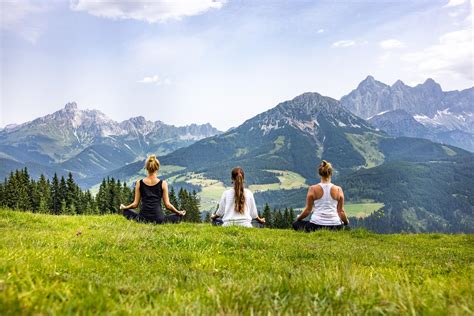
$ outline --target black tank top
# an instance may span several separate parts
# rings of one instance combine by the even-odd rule
[[[156,185],[150,186],[144,183],[143,178],[140,182],[140,186],[139,189],[141,197],[141,210],[140,215],[144,217],[149,220],[153,221],[162,222],[164,218],[161,202],[163,194],[163,190],[162,186],[163,180],[160,180]]]

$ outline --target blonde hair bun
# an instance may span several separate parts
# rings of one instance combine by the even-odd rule
[[[153,155],[149,155],[145,163],[145,169],[151,174],[156,172],[159,170],[160,166],[159,160],[157,159],[156,155],[152,154]]]
[[[322,161],[318,169],[318,172],[321,177],[327,178],[331,176],[333,172],[333,169],[331,163],[327,162],[326,160],[322,160]]]

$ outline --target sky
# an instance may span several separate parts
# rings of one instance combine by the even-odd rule
[[[210,123],[221,130],[240,125],[247,119],[299,94],[310,91],[338,99],[353,90],[368,74],[390,85],[399,79],[412,86],[431,78],[439,82],[444,90],[460,90],[474,86],[473,15],[474,0],[367,1],[229,0],[134,0],[130,1],[66,0],[0,0],[0,127],[28,121],[60,109],[68,102],[76,101],[80,109],[98,109],[112,119],[120,121],[136,116],[143,116],[148,120],[177,125]]]

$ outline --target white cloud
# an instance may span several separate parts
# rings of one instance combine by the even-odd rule
[[[316,32],[319,34],[324,33],[325,30],[324,29],[320,29]]]
[[[79,11],[84,11],[95,16],[113,19],[131,19],[149,22],[149,23],[164,22],[168,20],[176,20],[183,17],[201,14],[211,9],[219,9],[224,5],[226,0],[159,0],[155,1],[145,0],[123,1],[115,0],[104,1],[90,0],[73,0],[70,6],[72,10]]]
[[[157,75],[152,75],[154,76],[145,77],[137,82],[142,83],[149,84],[164,85],[162,84],[167,85],[171,84],[171,80],[168,78],[161,78],[161,77]]]
[[[332,47],[348,47],[353,46],[357,43],[355,41],[351,40],[342,40],[340,41],[334,42],[332,45]]]
[[[463,29],[442,35],[439,39],[439,43],[428,47],[420,51],[404,54],[401,59],[411,64],[419,71],[431,76],[442,74],[448,74],[453,76],[466,78],[469,80],[474,80],[474,72],[473,37],[471,29]]]
[[[405,46],[404,43],[396,39],[389,39],[379,42],[380,47],[384,49],[394,49],[401,48]]]
[[[443,7],[452,7],[461,5],[465,3],[467,1],[465,0],[449,0],[449,2]]]
[[[31,21],[30,17],[35,14],[47,11],[49,9],[46,2],[33,1],[29,0],[20,0],[16,1],[1,1],[0,22],[0,29],[16,33],[29,42],[33,44],[37,41],[40,36],[42,31],[42,27],[38,25],[34,25]]]

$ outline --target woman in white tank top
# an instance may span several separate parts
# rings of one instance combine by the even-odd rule
[[[343,208],[344,204],[344,196],[342,188],[331,183],[332,167],[329,162],[323,160],[319,167],[318,172],[321,177],[321,182],[310,187],[307,194],[307,202],[305,210],[299,215],[293,225],[294,230],[302,230],[308,232],[324,228],[334,230],[342,229],[344,225],[348,225],[349,222]],[[311,214],[309,222],[302,220]]]

